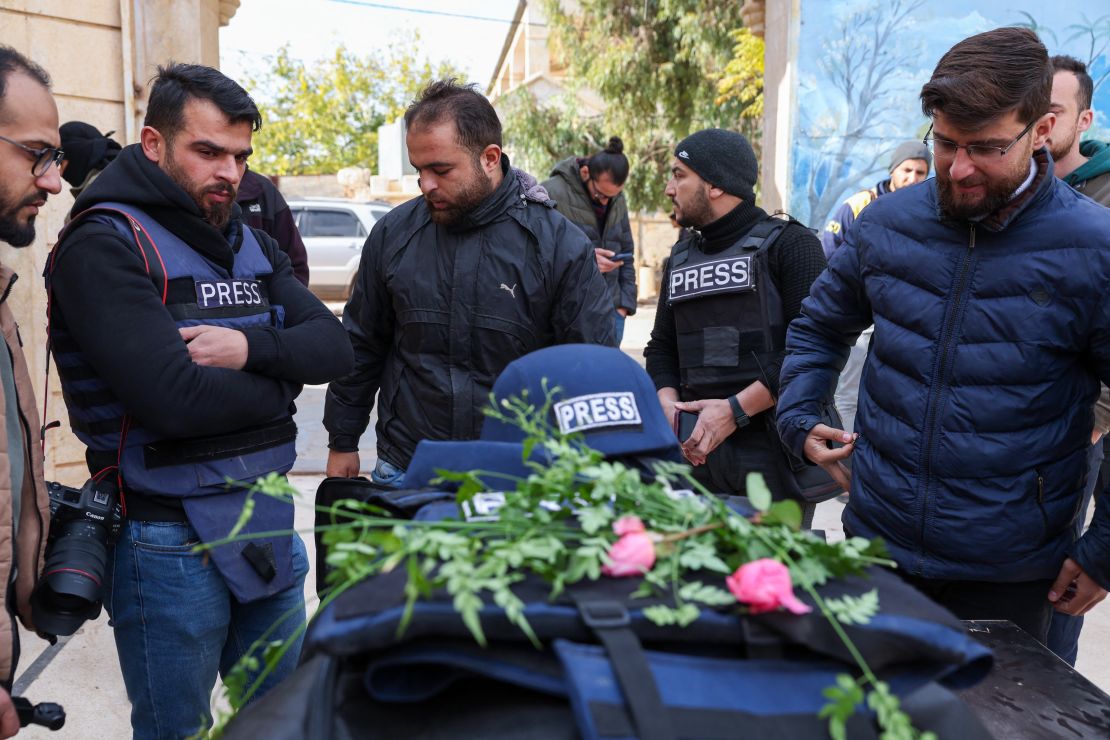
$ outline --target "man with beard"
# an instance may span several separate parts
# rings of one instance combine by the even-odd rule
[[[1054,71],[1051,110],[1057,118],[1047,143],[1055,164],[1055,175],[1097,202],[1110,207],[1110,146],[1098,141],[1080,141],[1080,136],[1091,127],[1094,115],[1092,108],[1093,81],[1087,71],[1086,65],[1070,56],[1058,55],[1051,58]],[[1076,520],[1077,534],[1082,534],[1089,502],[1094,494],[1103,488],[1110,466],[1104,460],[1105,435],[1110,427],[1110,389],[1103,385],[1095,409],[1095,426],[1092,432],[1088,477],[1082,506]],[[1057,613],[1053,614],[1047,647],[1073,666],[1078,652],[1078,642],[1084,617]]]
[[[423,439],[471,439],[479,436],[492,383],[509,362],[534,350],[559,343],[613,344],[612,296],[597,267],[590,241],[560,213],[532,177],[511,167],[501,148],[501,125],[491,104],[473,88],[448,80],[431,83],[406,112],[407,147],[423,196],[394,208],[375,225],[364,247],[361,263],[343,319],[355,350],[356,364],[353,374],[328,386],[324,423],[331,436],[327,475],[352,478],[360,473],[358,443],[378,393],[377,463],[371,475],[377,483],[400,486],[417,442]]]
[[[675,147],[671,178],[666,187],[679,224],[691,230],[673,248],[664,273],[654,327],[644,355],[666,417],[672,419],[676,410],[697,414],[696,423],[682,450],[693,466],[693,476],[714,493],[745,493],[748,473],[761,472],[775,499],[800,497],[773,424],[786,329],[826,263],[817,237],[797,221],[773,218],[753,203],[758,164],[751,146],[740,133],[709,128],[692,134]],[[809,526],[814,505],[804,505],[803,525]]]
[[[299,646],[295,636],[304,616],[303,581],[308,567],[303,543],[293,530],[292,502],[265,495],[253,496],[251,518],[238,532],[246,538],[199,553],[195,546],[227,537],[239,520],[251,487],[259,477],[287,472],[295,460],[293,402],[304,383],[322,383],[349,372],[354,359],[341,324],[292,274],[288,258],[267,234],[243,227],[235,198],[261,117],[243,88],[212,68],[174,63],[159,70],[152,86],[139,144],[127,146],[79,198],[45,273],[50,297],[50,340],[73,430],[86,447],[89,470],[103,493],[118,488],[125,519],[119,540],[111,547],[103,586],[137,738],[186,737],[210,724],[210,696],[217,674],[225,675],[256,641],[294,639],[293,646],[266,677],[249,670],[249,681],[262,680],[256,696],[272,687],[295,667]]]
[[[965,39],[944,54],[921,93],[922,111],[933,120],[929,137],[937,178],[880,199],[865,209],[811,292],[788,335],[778,429],[791,448],[838,476],[852,493],[843,518],[847,535],[885,538],[903,577],[964,619],[1010,619],[1044,642],[1052,610],[1081,615],[1103,599],[1110,584],[1110,508],[1100,507],[1088,532],[1076,540],[1074,520],[1082,498],[1095,397],[1110,373],[1110,212],[1057,180],[1045,145],[1056,121],[1050,109],[1053,70],[1044,46],[1029,28],[1001,28]],[[872,322],[875,328],[860,390],[856,437],[818,422],[818,403],[830,395],[852,342]],[[851,454],[851,473],[841,464]]]
[[[39,432],[39,417],[18,328],[8,300],[17,277],[11,269],[0,264],[0,340],[4,349],[0,367],[0,453],[5,471],[0,479],[0,526],[7,535],[0,553],[0,579],[5,585],[0,595],[6,617],[0,621],[0,738],[13,737],[21,728],[10,694],[19,652],[19,638],[13,615],[33,632],[29,598],[43,565],[42,552],[49,515],[41,449],[31,442]],[[8,46],[0,46],[0,240],[14,247],[26,247],[34,241],[36,216],[48,197],[61,191],[58,111],[49,88],[50,79],[44,70]]]

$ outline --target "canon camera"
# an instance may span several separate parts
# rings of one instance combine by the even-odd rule
[[[51,520],[43,573],[31,597],[32,617],[37,630],[49,635],[72,635],[82,623],[99,615],[102,604],[102,586],[107,563],[108,547],[118,536],[123,521],[116,482],[110,477],[99,481],[90,479],[79,490],[56,482],[47,483],[50,502]]]

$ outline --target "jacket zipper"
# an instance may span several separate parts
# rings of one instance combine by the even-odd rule
[[[1042,537],[1042,543],[1048,539],[1048,519],[1047,512],[1045,508],[1044,489],[1044,476],[1038,469],[1037,474],[1037,501],[1039,510],[1042,518],[1044,533]]]
[[[938,442],[939,432],[939,404],[942,382],[949,372],[956,326],[961,311],[968,282],[977,229],[973,223],[970,228],[969,240],[952,299],[952,308],[943,328],[940,343],[940,357],[934,374],[925,426],[926,434],[921,467],[923,494],[921,498],[918,556],[913,573],[920,575],[924,558],[924,544],[927,528],[929,505],[929,494],[932,484],[932,464]]]

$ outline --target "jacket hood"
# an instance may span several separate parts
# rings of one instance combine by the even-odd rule
[[[142,210],[191,246],[223,266],[230,266],[242,237],[239,206],[233,203],[231,219],[222,233],[204,220],[195,202],[172,178],[143,154],[138,144],[126,146],[77,199],[71,213],[76,214],[101,203],[116,202],[132,205]]]
[[[1092,140],[1088,140],[1080,143],[1080,154],[1090,159],[1063,179],[1069,185],[1074,185],[1110,172],[1110,143]]]
[[[548,177],[564,180],[568,186],[581,189],[582,185],[582,181],[580,173],[580,167],[577,157],[572,156],[555,164]]]

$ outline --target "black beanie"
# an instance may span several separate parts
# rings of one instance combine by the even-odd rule
[[[737,132],[714,128],[699,131],[683,139],[675,148],[675,156],[711,185],[750,202],[754,200],[754,188],[758,174],[758,164],[753,150],[747,139]]]
[[[66,167],[63,173],[64,178],[72,187],[78,187],[83,184],[91,171],[101,170],[111,162],[122,148],[120,144],[108,137],[113,133],[102,134],[94,127],[82,121],[71,121],[62,125],[59,130],[61,141],[61,147],[65,154]]]

